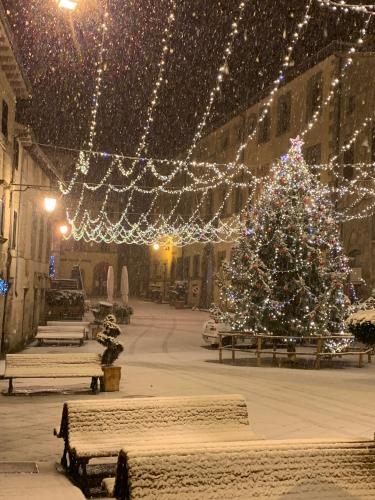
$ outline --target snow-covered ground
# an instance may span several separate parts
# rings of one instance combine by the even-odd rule
[[[131,325],[125,326],[122,340],[126,348],[118,363],[122,365],[121,392],[93,395],[88,392],[89,380],[16,380],[14,386],[17,394],[13,397],[0,396],[0,461],[14,461],[27,460],[45,464],[58,461],[62,452],[62,442],[53,436],[53,428],[59,424],[63,402],[67,399],[209,394],[239,393],[244,395],[247,401],[252,429],[261,437],[272,439],[333,437],[358,437],[371,438],[375,430],[375,400],[373,393],[375,386],[375,364],[370,364],[359,370],[354,364],[345,368],[339,364],[332,364],[338,368],[327,368],[320,371],[282,368],[219,364],[217,351],[203,346],[201,335],[203,322],[208,318],[207,313],[188,310],[176,310],[166,305],[137,301],[132,303],[135,311]],[[102,348],[97,342],[89,340],[83,347],[31,347],[26,352],[101,352]],[[7,381],[0,380],[0,390],[7,390]],[[0,373],[5,363],[1,362]]]

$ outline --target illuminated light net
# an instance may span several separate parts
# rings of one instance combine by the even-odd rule
[[[236,190],[254,192],[260,184],[267,182],[267,177],[260,178],[253,175],[250,167],[239,163],[243,152],[255,137],[257,126],[239,146],[233,163],[223,164],[193,161],[192,157],[206,126],[215,98],[219,93],[227,73],[229,61],[248,0],[241,1],[233,21],[214,86],[209,96],[209,100],[185,158],[181,160],[143,158],[159,97],[160,89],[165,82],[166,61],[171,47],[172,31],[176,13],[176,2],[172,0],[162,43],[162,52],[158,67],[158,74],[152,95],[142,136],[134,158],[94,151],[93,147],[96,134],[96,119],[103,80],[107,11],[101,28],[102,33],[88,142],[85,150],[80,151],[74,174],[69,182],[60,184],[61,192],[68,197],[71,208],[67,210],[67,218],[71,228],[70,236],[77,240],[112,243],[149,244],[157,242],[162,245],[172,243],[178,247],[194,243],[229,242],[236,240],[246,218],[247,206],[242,206],[237,214],[227,218],[224,211],[227,202]],[[366,215],[375,208],[375,202],[355,215],[353,211],[363,200],[375,195],[373,187],[366,179],[366,186],[358,179],[350,183],[339,173],[341,168],[336,161],[341,153],[354,142],[362,129],[372,122],[370,116],[354,133],[352,138],[329,164],[316,166],[342,182],[339,188],[331,187],[332,193],[338,198],[354,197],[349,206],[336,214],[341,221]],[[278,89],[282,84],[295,47],[311,17],[309,13],[313,0],[306,3],[303,19],[298,23],[289,45],[280,70],[257,122],[261,123],[265,119]],[[348,51],[339,76],[333,80],[328,95],[316,110],[312,118],[300,135],[304,137],[317,122],[321,112],[332,100],[342,79],[353,61],[352,56],[357,50],[354,44]],[[99,160],[105,165],[101,179],[90,182],[88,178],[92,162]],[[224,195],[216,211],[205,215],[213,193],[223,191]],[[359,12],[369,14],[356,44],[362,44],[373,12],[363,9]],[[373,170],[373,165],[368,165],[366,171]],[[144,199],[140,207],[139,200],[140,196]],[[113,181],[113,176],[122,180]],[[325,7],[327,2],[320,1]]]

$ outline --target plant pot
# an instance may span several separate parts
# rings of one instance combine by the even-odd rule
[[[183,301],[176,300],[175,303],[175,308],[178,309],[184,309],[185,305],[185,302]]]
[[[121,376],[121,366],[102,366],[103,374],[104,374],[100,379],[100,386],[101,392],[115,392],[119,391],[120,382]]]

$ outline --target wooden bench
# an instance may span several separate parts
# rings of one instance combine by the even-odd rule
[[[90,322],[88,321],[47,321],[47,326],[81,326],[86,328],[87,329],[89,328],[90,324]]]
[[[4,378],[9,380],[8,394],[13,394],[13,379],[20,378],[64,378],[91,377],[91,389],[96,394],[98,387],[98,378],[103,375],[101,364],[101,355],[93,353],[67,354],[46,354],[7,354],[6,357]]]
[[[119,500],[156,499],[199,500],[206,499],[237,499],[246,500],[254,498],[313,500],[327,499],[336,500],[340,498],[371,499],[375,498],[375,441],[347,440],[296,440],[294,441],[265,441],[209,443],[176,445],[165,443],[158,446],[129,446],[120,452],[118,462],[116,479],[108,479],[103,482],[107,490]]]
[[[118,456],[120,449],[126,445],[148,442],[184,442],[188,440],[194,442],[217,441],[234,441],[255,438],[250,429],[246,402],[242,396],[234,395],[223,396],[198,396],[124,399],[87,401],[69,401],[64,404],[59,433],[55,428],[55,435],[64,439],[64,450],[61,460],[63,467],[82,484],[85,493],[88,493],[87,464],[91,458]]]
[[[38,326],[37,336],[35,337],[39,345],[42,345],[46,340],[51,341],[68,343],[77,342],[81,345],[85,342],[83,341],[88,338],[88,330],[86,326],[82,325],[49,325],[45,326]]]
[[[38,332],[35,338],[38,342],[38,345],[43,345],[45,341],[51,341],[70,344],[70,343],[77,342],[82,346],[86,338],[85,333],[81,332],[60,332],[58,331],[54,332],[50,332]]]

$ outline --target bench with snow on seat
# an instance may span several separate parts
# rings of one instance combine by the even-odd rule
[[[116,478],[105,479],[102,483],[108,493],[119,500],[156,499],[166,498],[182,500],[223,499],[235,498],[243,500],[253,498],[271,499],[292,498],[300,500],[317,500],[329,498],[333,500],[340,498],[371,499],[375,498],[375,441],[349,440],[337,440],[246,441],[229,443],[173,444],[165,443],[153,446],[148,445],[128,447],[119,453]]]
[[[103,375],[101,364],[101,355],[93,353],[65,354],[54,354],[44,353],[40,354],[6,354],[4,379],[9,379],[8,395],[13,394],[13,379],[20,378],[74,378],[91,377],[91,389],[95,394],[98,389],[98,378]]]
[[[42,345],[46,341],[51,341],[68,343],[77,342],[81,345],[83,344],[85,339],[87,339],[88,333],[87,328],[81,325],[73,326],[64,326],[54,325],[52,326],[39,326],[35,339],[37,340],[39,345]]]
[[[88,493],[87,465],[91,459],[102,457],[117,457],[120,449],[128,445],[147,442],[180,442],[230,441],[255,439],[250,430],[247,407],[244,398],[238,395],[216,395],[214,396],[196,396],[124,399],[85,401],[69,401],[64,404],[59,433],[55,428],[55,434],[65,441],[64,450],[61,463],[83,488]]]

